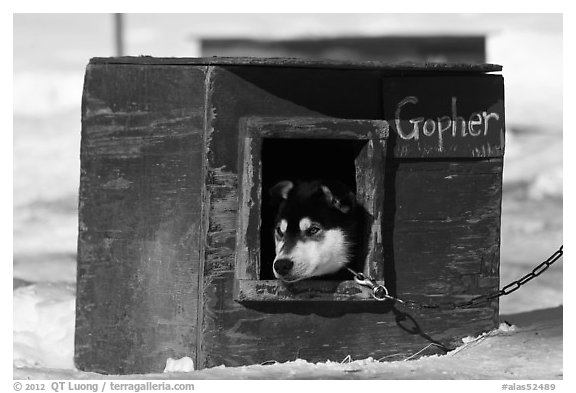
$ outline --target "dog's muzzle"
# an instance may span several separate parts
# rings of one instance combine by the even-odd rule
[[[282,258],[275,261],[273,265],[274,270],[275,270],[278,275],[283,276],[287,275],[291,270],[294,264],[292,260],[286,258]]]

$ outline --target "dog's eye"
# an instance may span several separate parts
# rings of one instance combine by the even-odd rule
[[[306,235],[308,236],[312,236],[318,233],[321,229],[319,227],[315,226],[312,226],[306,230]]]
[[[277,226],[275,231],[277,236],[279,237],[283,237],[284,235],[280,227],[281,226]]]

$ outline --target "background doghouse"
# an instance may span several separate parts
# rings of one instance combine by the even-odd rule
[[[461,302],[498,289],[499,281],[500,214],[504,136],[503,80],[496,65],[402,65],[243,58],[177,59],[141,57],[137,58],[95,58],[88,64],[83,95],[75,362],[79,369],[104,373],[139,373],[163,371],[167,358],[192,357],[198,369],[223,364],[231,366],[300,358],[317,361],[372,357],[394,360],[406,358],[432,343],[449,348],[461,344],[461,338],[494,328],[498,321],[498,300],[471,308],[409,308],[372,299],[370,292],[351,281],[310,280],[288,288],[272,279],[266,188],[285,177],[337,177],[354,188],[367,214],[367,258],[362,270],[385,282],[393,296],[421,303]]]

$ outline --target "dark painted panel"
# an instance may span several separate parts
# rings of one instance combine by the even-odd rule
[[[486,75],[482,76],[452,76],[383,78],[383,94],[384,116],[390,123],[390,131],[395,137],[394,157],[502,157],[504,152],[504,97],[502,76],[497,75]]]

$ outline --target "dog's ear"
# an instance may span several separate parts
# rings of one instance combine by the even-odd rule
[[[334,189],[334,194],[329,187],[325,185],[321,185],[321,188],[328,203],[335,208],[345,214],[351,212],[355,205],[355,199],[354,195],[351,191],[347,190]],[[339,194],[336,193],[339,191]]]
[[[270,196],[274,199],[282,199],[286,200],[289,192],[294,186],[294,184],[290,181],[285,180],[287,181],[281,181],[275,185],[269,190]]]

